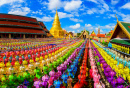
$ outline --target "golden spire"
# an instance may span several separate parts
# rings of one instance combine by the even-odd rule
[[[116,15],[117,14],[116,12],[115,16],[118,22],[118,19]]]
[[[51,30],[50,28],[50,32],[55,38],[59,38],[64,35],[63,32],[62,28],[61,27],[58,14],[57,9],[56,7],[56,14],[55,15],[53,24]]]

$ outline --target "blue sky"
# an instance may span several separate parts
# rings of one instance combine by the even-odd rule
[[[4,13],[21,15],[26,16],[33,17],[37,18],[38,21],[43,21],[47,27],[47,28],[49,31],[52,26],[52,24],[54,19],[56,8],[57,6],[58,10],[58,14],[60,18],[61,26],[64,29],[68,31],[71,31],[75,33],[82,31],[84,28],[89,31],[90,31],[90,33],[94,30],[97,34],[97,30],[99,26],[101,30],[101,33],[106,33],[108,32],[115,27],[116,23],[115,13],[117,13],[117,16],[119,21],[130,22],[130,0],[0,0],[0,13]]]

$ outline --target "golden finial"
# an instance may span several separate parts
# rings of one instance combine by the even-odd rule
[[[117,14],[116,12],[115,16],[118,22],[118,19],[116,15]]]

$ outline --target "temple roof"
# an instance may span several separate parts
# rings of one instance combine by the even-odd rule
[[[124,22],[120,22],[129,33],[130,33],[130,23]]]
[[[97,37],[103,37],[104,39],[105,35],[106,34],[97,34]]]
[[[108,33],[112,33],[114,31],[112,30]]]
[[[90,36],[96,36],[95,32],[93,31],[95,30],[93,30]]]
[[[88,36],[88,32],[84,29],[82,33],[80,34],[79,38],[83,36],[81,35],[85,35],[84,34]]]
[[[130,40],[117,39],[114,39],[110,40],[110,42],[115,43],[127,45],[130,45]]]
[[[42,25],[44,25],[44,29],[42,27],[38,22],[36,19],[37,18],[33,18],[24,16],[15,15],[7,14],[0,14],[0,33],[20,33],[24,34],[22,33],[27,34],[25,33],[32,34],[42,34],[46,35],[46,32],[44,30],[47,30],[44,24]]]
[[[36,18],[34,18],[23,16],[19,15],[7,14],[0,13],[0,18],[4,19],[2,18],[12,19],[25,20],[26,21],[37,22]]]
[[[4,27],[0,27],[0,32],[3,33],[15,33],[19,34],[17,33],[24,34],[47,34],[45,32],[41,30],[29,29],[22,28],[18,28]]]
[[[44,31],[49,32],[44,24],[44,23],[39,21],[39,23],[42,27]]]
[[[120,31],[119,30],[117,27],[119,26],[122,30],[127,36],[130,40],[130,23],[126,22],[121,22],[117,20],[117,23],[111,36],[109,40],[109,42],[112,38],[113,40],[114,33],[116,36],[116,31]]]

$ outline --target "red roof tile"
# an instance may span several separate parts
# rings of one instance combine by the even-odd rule
[[[96,34],[92,34],[89,36],[96,36]]]
[[[30,29],[19,28],[15,28],[5,27],[0,27],[0,32],[7,32],[5,33],[10,32],[25,33],[34,33],[45,34],[42,30]]]
[[[105,37],[105,34],[97,34],[97,37]]]
[[[108,33],[112,33],[114,31],[112,30]]]
[[[36,22],[38,21],[34,18],[22,16],[16,15],[4,14],[0,14],[0,18],[4,18],[13,19],[23,20],[28,21]]]
[[[6,21],[0,21],[0,24],[5,24],[16,25],[25,26],[36,27],[41,28],[39,25],[26,23],[18,22]]]
[[[44,31],[48,31],[43,22],[39,22],[39,24],[43,27],[45,27],[43,29]]]

